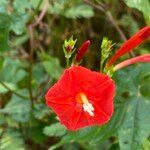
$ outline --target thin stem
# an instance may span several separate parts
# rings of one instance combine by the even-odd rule
[[[34,51],[33,44],[34,46],[33,32],[32,25],[29,26],[30,41],[30,55],[29,53],[30,58],[29,73],[29,86],[28,84],[29,93],[31,101],[31,106],[33,110],[34,107],[34,101],[33,94],[32,85],[33,71],[33,55]]]
[[[27,97],[23,95],[22,95],[19,93],[13,90],[7,85],[3,82],[1,81],[0,80],[0,84],[6,89],[10,91],[14,94],[18,96],[19,97],[23,98],[24,99],[29,99],[29,97]]]
[[[43,19],[45,15],[49,5],[49,1],[47,0],[45,0],[43,8],[40,14],[37,19],[34,23],[30,24],[28,28],[29,28],[30,42],[30,53],[29,55],[30,59],[29,74],[29,85],[28,90],[29,88],[29,93],[31,101],[31,106],[33,111],[34,105],[34,100],[32,86],[33,72],[33,68],[34,56],[33,58],[34,52],[34,44],[35,46],[34,41],[34,35],[33,31],[34,33],[34,28],[38,25],[39,25],[42,20]],[[38,5],[39,8],[42,2],[41,0]]]
[[[45,2],[42,10],[35,23],[32,24],[33,27],[37,26],[42,20],[45,15],[49,5],[49,1],[47,0],[45,0]]]
[[[66,58],[66,65],[68,69],[69,66],[69,58]]]
[[[116,22],[116,21],[112,15],[110,11],[104,9],[106,8],[102,7],[102,5],[96,5],[92,3],[88,0],[83,0],[83,2],[84,2],[96,9],[101,11],[101,12],[105,13],[105,14],[111,23],[118,32],[123,42],[126,42],[127,40],[126,36],[125,35],[119,26]],[[133,57],[135,56],[133,52],[129,52],[130,56]]]
[[[100,72],[103,72],[103,61],[101,59],[100,64]]]
[[[127,39],[124,34],[123,32],[114,19],[110,11],[108,11],[106,12],[106,16],[107,16],[109,20],[118,32],[123,42],[127,41]]]
[[[118,32],[123,42],[126,42],[127,40],[126,36],[125,35],[121,29],[116,22],[112,15],[110,11],[108,11],[107,10],[106,15],[112,24]],[[132,51],[128,53],[132,56],[130,57],[134,57],[135,56],[133,52]]]
[[[101,6],[103,5],[97,5],[93,3],[88,0],[84,0],[82,1],[96,9],[101,11],[105,13],[105,9]]]

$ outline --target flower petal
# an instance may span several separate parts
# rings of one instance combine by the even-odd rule
[[[72,78],[74,78],[74,85],[76,89],[76,92],[80,92],[80,91],[82,92],[86,90],[90,85],[92,80],[92,74],[91,70],[85,68],[80,66],[74,66],[70,69],[71,75],[72,73]]]
[[[112,58],[108,61],[107,66],[108,67],[115,63],[115,61],[123,55],[127,53],[133,49],[134,48],[141,44],[143,41],[150,37],[150,26],[147,26],[145,27],[140,30],[128,40],[124,43],[118,51],[114,54]]]
[[[72,67],[66,70],[60,79],[54,86],[50,88],[46,95],[46,99],[47,105],[51,107],[56,113],[60,119],[60,122],[66,126],[68,130],[77,130],[84,127],[94,125],[101,125],[107,122],[110,118],[113,112],[113,108],[114,86],[114,82],[106,75],[92,71],[83,67],[75,66]],[[89,101],[94,107],[94,116],[90,116],[89,113],[83,110],[83,104],[76,101],[76,95],[80,93],[81,92],[83,92],[87,97]]]
[[[45,96],[46,102],[48,106],[50,102],[51,103],[62,104],[66,104],[70,103],[69,104],[73,102],[72,99],[72,95],[64,90],[59,83],[58,81],[54,86],[49,89]]]
[[[112,116],[109,116],[96,105],[93,103],[92,104],[94,107],[94,116],[91,117],[88,113],[84,112],[86,113],[86,117],[89,123],[89,126],[96,125],[102,125],[109,121],[111,117]]]

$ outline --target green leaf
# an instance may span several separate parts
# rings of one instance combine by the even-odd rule
[[[39,6],[43,6],[44,2],[45,1],[37,0],[31,0],[32,7],[36,10],[36,9],[40,10],[42,8]]]
[[[23,44],[29,39],[29,35],[27,33],[23,35],[15,38],[12,42],[11,40],[11,44],[14,48],[15,47],[19,46]]]
[[[52,4],[51,4],[49,8],[49,12],[52,14],[62,15],[68,18],[88,18],[93,16],[94,15],[94,11],[93,11],[92,7],[89,6],[85,4],[78,0],[74,1],[68,0],[57,0]]]
[[[22,1],[18,0],[14,0],[13,5],[14,9],[18,10],[16,11],[21,13],[24,12],[25,14],[26,10],[27,9],[31,8],[31,6],[32,6],[30,2],[31,1],[25,0],[20,0]]]
[[[73,132],[69,132],[64,136],[60,142],[56,144],[51,147],[50,146],[50,150],[56,149],[61,146],[67,143],[76,142],[77,142],[84,145],[88,140],[88,142],[87,147],[91,147],[92,150],[96,145],[100,145],[104,142],[112,135],[113,135],[121,124],[125,113],[126,108],[124,104],[124,107],[116,110],[114,115],[110,121],[105,125],[101,127],[100,126],[96,126],[84,128],[79,130],[80,131]]]
[[[92,17],[94,14],[93,10],[90,6],[83,4],[81,5],[76,6],[69,8],[71,9],[66,10],[65,15],[67,18],[82,18],[80,17],[87,18]]]
[[[50,75],[50,77],[54,79],[58,79],[62,73],[62,69],[59,63],[59,60],[56,58],[50,56],[45,53],[44,52],[41,56],[43,60],[43,62],[42,63],[44,67],[46,72]]]
[[[25,150],[25,145],[22,137],[20,133],[16,130],[11,129],[7,129],[2,136],[1,140],[0,141],[0,149],[3,150]]]
[[[12,89],[10,90],[15,91],[17,88],[15,84],[11,83],[4,82],[4,84],[8,87],[10,88],[8,89]],[[7,93],[9,90],[4,86],[0,83],[0,93],[3,94]]]
[[[15,0],[11,3],[10,4],[8,0],[1,0],[0,5],[0,33],[4,33],[2,34],[0,34],[0,42],[2,41],[1,37],[3,34],[3,41],[8,42],[8,34],[10,30],[14,32],[18,35],[22,34],[26,29],[26,23],[27,23],[30,16],[30,14],[28,10],[31,9],[31,3],[27,0]],[[7,48],[6,46],[5,49],[8,49],[8,44],[6,44]],[[1,46],[0,49],[0,51],[2,46],[0,45]],[[2,16],[5,15],[4,17]],[[9,25],[9,29],[8,27]]]
[[[137,97],[130,100],[129,99],[129,103],[127,111],[123,124],[118,131],[120,148],[123,150],[127,150],[126,149],[130,150],[134,150],[141,149],[141,146],[144,140],[149,136],[150,132],[150,123],[149,125],[150,119],[150,101],[147,100],[143,98]]]
[[[35,118],[40,119],[42,120],[44,117],[48,115],[50,111],[48,107],[47,107],[43,104],[35,104],[34,107],[34,113],[33,111]]]
[[[0,0],[0,13],[6,13],[7,11],[8,0]]]
[[[9,49],[8,42],[9,31],[10,23],[10,17],[6,14],[4,14],[0,13],[0,51],[4,51]]]
[[[1,114],[0,117],[1,115],[0,120],[0,126],[4,124],[6,119],[5,120],[5,116]],[[0,129],[1,129],[1,128],[0,127]]]
[[[142,12],[144,16],[145,20],[149,26],[150,24],[150,1],[148,0],[125,0],[128,6],[131,7],[135,8]]]
[[[22,80],[27,74],[25,70],[21,68],[23,68],[23,63],[21,63],[21,61],[17,59],[15,60],[11,58],[7,57],[5,57],[3,64],[3,69],[1,70],[0,71],[1,74],[0,79],[2,81],[14,83],[16,83]],[[9,74],[8,72],[9,69]]]
[[[56,136],[57,137],[62,136],[66,133],[66,129],[64,128],[65,127],[60,124],[60,123],[57,123],[53,124],[44,128],[43,133],[48,136]]]
[[[83,143],[87,141],[90,141],[93,137],[95,134],[95,133],[98,129],[98,127],[97,127],[93,126],[95,127],[90,127],[84,128],[78,131],[74,132],[69,132],[64,136],[60,142],[50,147],[49,150],[59,149],[57,148],[67,143],[74,142],[78,142]]]
[[[94,138],[90,140],[90,145],[95,145],[102,144],[104,142],[111,136],[115,133],[122,123],[123,121],[126,110],[126,103],[123,103],[122,102],[121,107],[115,109],[115,112],[113,116],[110,121],[110,123],[109,121],[106,125],[102,126],[99,130],[98,128],[94,137],[92,137]]]
[[[146,139],[143,143],[142,148],[142,150],[149,150],[150,148],[150,140]]]
[[[129,150],[134,150],[141,149],[143,141],[149,136],[150,132],[150,123],[149,125],[150,119],[150,108],[149,110],[150,105],[150,101],[144,97],[143,93],[141,92],[143,88],[141,85],[143,85],[145,79],[150,76],[150,73],[148,69],[146,69],[150,67],[150,64],[141,64],[137,66],[131,66],[117,72],[114,77],[117,85],[118,85],[117,90],[117,96],[118,102],[123,101],[125,101],[124,100],[128,102],[127,106],[127,110],[124,118],[123,123],[118,130],[118,134],[120,149],[124,150],[128,149]],[[147,82],[147,88],[150,88],[150,82],[148,79]]]
[[[4,59],[4,58],[0,56],[0,72],[3,67]]]
[[[31,7],[32,6],[30,2],[27,0],[14,0],[13,4],[12,8],[13,6],[14,11],[10,14],[11,20],[10,30],[11,30],[17,34],[18,35],[20,35],[25,32],[26,28],[26,23],[27,23],[30,16],[29,12],[28,11]]]
[[[61,70],[63,69],[60,68],[58,60],[56,58],[52,58],[51,61],[45,61],[44,60],[43,65],[45,69],[45,70],[50,76],[51,77],[55,79],[59,79],[59,78],[61,74]]]
[[[30,117],[31,109],[31,104],[29,100],[25,100],[15,95],[13,95],[12,99],[9,101],[3,109],[0,109],[0,113],[6,114],[10,115],[13,119],[19,122],[25,122],[29,121]]]
[[[33,68],[33,82],[35,83],[36,87],[42,83],[47,80],[48,77],[47,76],[45,72],[45,68],[44,70],[43,65],[40,61],[40,63],[36,63]]]
[[[27,13],[14,12],[11,16],[11,21],[10,30],[11,30],[17,34],[18,35],[20,35],[25,32],[26,28],[26,24],[28,20],[29,17]]]
[[[150,64],[146,63],[148,64],[144,63],[146,64],[139,64],[131,66],[128,67],[119,71],[114,74],[114,79],[117,85],[116,94],[117,92],[116,98],[118,101],[127,100],[132,97],[136,97],[140,95],[145,96],[141,94],[142,89],[142,85],[146,82],[144,80],[146,79],[148,84],[150,85],[149,82],[150,82],[148,77],[150,76],[150,72],[149,72],[148,68],[150,68]],[[123,79],[125,80],[122,80]]]
[[[150,100],[150,74],[146,76],[145,77],[142,81],[140,85],[140,89],[139,89],[141,94],[143,94],[141,95]]]

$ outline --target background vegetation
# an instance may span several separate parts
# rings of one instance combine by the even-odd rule
[[[127,68],[117,72],[114,76],[117,86],[115,101],[115,112],[110,122],[101,127],[91,127],[83,129],[77,132],[70,132],[58,123],[58,119],[52,111],[45,104],[44,96],[49,87],[53,85],[57,80],[65,67],[65,60],[62,48],[63,41],[72,35],[78,39],[77,44],[78,48],[85,40],[90,39],[92,42],[90,49],[83,61],[82,65],[93,70],[99,70],[100,52],[100,47],[103,37],[107,37],[115,43],[114,51],[128,38],[141,28],[150,24],[150,0],[48,0],[0,0],[0,150],[36,150],[59,149],[76,150],[80,149],[97,150],[103,149],[110,150],[150,150],[150,69],[150,64],[138,64]],[[134,55],[138,55],[148,53],[150,48],[150,44],[147,42],[135,50]],[[130,55],[126,55],[123,59],[131,57]]]

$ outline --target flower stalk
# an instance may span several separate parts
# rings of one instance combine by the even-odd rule
[[[112,47],[115,45],[111,43],[113,42],[107,39],[109,38],[104,37],[102,41],[101,48],[101,52],[100,67],[100,71],[103,72],[104,66],[106,61],[110,55],[111,53]]]
[[[139,56],[129,59],[128,59],[118,64],[114,67],[114,71],[120,70],[121,69],[132,64],[140,62],[150,62],[150,54],[146,54],[144,55]]]

